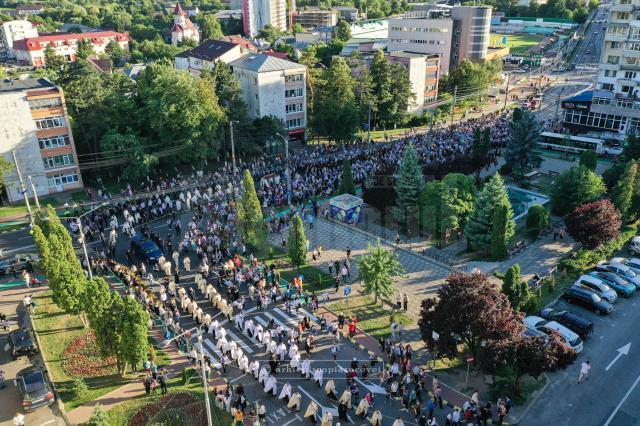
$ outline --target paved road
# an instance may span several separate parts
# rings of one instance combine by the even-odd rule
[[[586,32],[574,56],[573,61],[574,65],[589,66],[595,66],[599,63],[606,30],[606,20],[610,5],[608,4],[601,4],[597,9],[593,15],[594,19],[592,23]],[[599,22],[603,20],[604,18],[604,22]]]
[[[583,80],[581,81],[570,80],[564,75],[560,75],[558,76],[560,83],[552,86],[546,90],[545,90],[541,109],[535,113],[539,121],[555,121],[556,119],[561,120],[564,112],[561,105],[562,100],[570,97],[584,90],[588,89],[591,85]],[[566,78],[568,82],[562,82]],[[586,79],[590,77],[582,76]]]
[[[615,305],[615,311],[608,316],[601,317],[581,308],[570,305],[563,301],[557,303],[556,308],[570,310],[594,321],[594,332],[585,343],[584,351],[580,354],[577,361],[566,370],[550,374],[551,383],[548,389],[532,407],[530,413],[520,424],[524,426],[550,425],[563,426],[583,425],[626,426],[637,425],[640,418],[637,408],[640,401],[640,365],[637,361],[640,353],[640,336],[637,332],[637,325],[640,320],[640,293],[629,299],[619,299]],[[588,381],[577,385],[577,379],[581,363],[589,359],[593,367]],[[617,350],[630,343],[629,355],[622,355],[606,372],[606,369],[618,354]]]

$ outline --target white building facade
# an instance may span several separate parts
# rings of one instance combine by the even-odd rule
[[[189,18],[187,13],[182,8],[179,3],[176,3],[174,11],[174,23],[171,29],[171,37],[172,45],[176,46],[181,42],[188,39],[198,43],[200,39],[199,31],[197,27]]]
[[[32,23],[26,20],[12,20],[4,23],[0,25],[0,57],[11,58],[17,57],[13,49],[13,45],[15,41],[21,40],[33,37],[38,37],[38,32]]]
[[[244,0],[242,5],[244,34],[252,38],[256,37],[260,30],[269,24],[283,32],[287,32],[287,4],[286,0]]]
[[[248,108],[249,116],[253,118],[268,116],[274,116],[284,121],[289,137],[304,138],[307,121],[306,83],[307,73],[306,66],[271,56],[260,54],[249,54],[229,64],[240,83],[243,96]]]

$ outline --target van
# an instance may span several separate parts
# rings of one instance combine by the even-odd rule
[[[600,279],[593,276],[587,275],[582,275],[575,281],[574,285],[588,289],[596,293],[602,298],[610,303],[614,303],[617,299],[617,293],[606,284]]]

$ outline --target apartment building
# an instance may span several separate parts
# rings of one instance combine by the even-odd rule
[[[221,61],[227,64],[234,61],[242,56],[240,45],[225,41],[207,39],[197,46],[193,48],[180,53],[175,58],[175,67],[179,70],[189,70],[192,74],[198,75],[204,70],[209,70],[214,68],[216,63]]]
[[[294,17],[295,23],[299,24],[303,27],[307,29],[315,28],[319,26],[330,26],[332,27],[336,25],[338,21],[338,12],[334,10],[324,10],[317,8],[306,8],[304,9],[299,9]]]
[[[427,11],[407,12],[401,17],[389,17],[388,42],[388,51],[401,51],[417,53],[428,55],[435,55],[439,56],[440,75],[448,74],[449,69],[453,28],[454,22],[448,9],[433,9]]]
[[[453,30],[450,69],[455,69],[463,59],[468,59],[474,62],[481,62],[486,59],[489,45],[492,10],[491,6],[457,6],[451,8],[451,17],[453,20]]]
[[[439,68],[439,55],[430,55],[408,52],[389,52],[387,55],[389,62],[401,64],[407,71],[409,81],[411,84],[411,90],[414,96],[407,108],[407,111],[421,113],[423,110],[424,105],[436,101],[438,90]]]
[[[248,114],[253,118],[268,116],[274,116],[284,121],[289,137],[304,139],[307,119],[306,100],[306,66],[286,60],[263,54],[248,54],[237,60],[230,63],[234,73],[239,80],[244,99],[248,107]]]
[[[564,112],[564,123],[582,126],[586,130],[615,133],[620,138],[627,134],[640,132],[640,0],[614,0],[612,4],[596,79],[596,83],[589,108],[566,108]]]
[[[26,38],[22,40],[14,41],[13,48],[15,52],[16,59],[20,62],[28,65],[37,67],[45,65],[45,50],[49,45],[54,49],[57,54],[63,57],[68,61],[75,61],[78,47],[81,40],[88,41],[96,54],[104,53],[107,46],[112,41],[117,43],[124,49],[128,50],[129,38],[129,34],[110,31],[100,31],[87,33],[50,35],[44,36]]]
[[[15,41],[38,36],[38,31],[32,23],[26,20],[12,20],[4,23],[0,25],[0,58],[15,58],[16,55],[13,46]]]
[[[286,0],[243,0],[242,8],[243,10],[243,23],[245,35],[252,38],[256,37],[260,30],[269,24],[283,32],[287,32],[287,4]]]
[[[83,188],[77,156],[62,89],[43,78],[38,79],[6,80],[0,82],[0,117],[0,155],[13,162],[11,152],[14,151],[23,177],[31,176],[37,193],[41,195]],[[9,202],[16,202],[22,199],[17,174],[11,172],[6,178],[6,194]]]

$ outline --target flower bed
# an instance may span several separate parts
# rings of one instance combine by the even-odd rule
[[[196,425],[200,426],[203,418],[206,425],[206,417],[203,416],[204,410],[204,403],[188,392],[177,392],[165,396],[158,399],[153,402],[142,407],[129,419],[128,426],[146,426],[152,424]]]
[[[79,377],[86,378],[110,375],[117,373],[116,360],[112,357],[104,359],[100,355],[94,332],[91,331],[72,340],[67,346],[63,352],[62,357],[63,358],[62,365],[65,374],[71,377]]]

